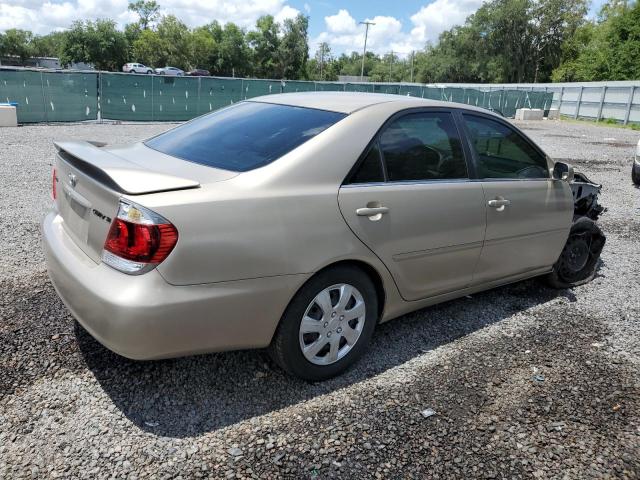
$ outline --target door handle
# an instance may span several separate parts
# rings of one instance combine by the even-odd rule
[[[492,199],[487,202],[488,206],[495,208],[502,209],[504,209],[505,206],[509,206],[511,204],[510,200],[504,199]]]
[[[375,216],[381,214],[385,214],[389,212],[389,207],[379,206],[381,207],[370,207],[358,208],[355,213],[359,216]]]

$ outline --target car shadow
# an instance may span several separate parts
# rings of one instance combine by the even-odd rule
[[[178,359],[145,362],[128,360],[111,352],[97,342],[76,323],[76,336],[84,360],[105,392],[128,419],[145,431],[167,437],[195,436],[280,409],[359,382],[504,319],[515,313],[547,302],[559,296],[575,301],[575,295],[569,290],[551,290],[533,279],[455,300],[417,311],[378,326],[369,349],[362,359],[344,375],[321,383],[309,383],[290,377],[273,365],[264,351],[245,351],[209,354]]]

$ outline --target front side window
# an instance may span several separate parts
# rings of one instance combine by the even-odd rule
[[[395,181],[462,179],[469,178],[461,144],[452,114],[444,112],[420,112],[405,115],[395,120],[383,130],[379,138],[380,147],[386,167],[388,180]]]
[[[549,172],[546,158],[519,134],[515,130],[500,122],[484,117],[467,114],[463,114],[465,122],[478,157],[478,174],[480,178],[489,179],[514,178],[518,179],[535,178],[549,178]]]
[[[343,113],[283,105],[254,102],[242,102],[235,105],[198,118],[150,139],[145,142],[148,147],[169,155],[206,166],[241,172],[248,171],[271,163],[306,142],[345,117]]]

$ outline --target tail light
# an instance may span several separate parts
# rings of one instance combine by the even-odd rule
[[[57,185],[56,187],[57,181],[57,173],[55,168],[56,167],[52,168],[52,199],[55,201],[57,198]]]
[[[120,202],[118,213],[112,224],[105,243],[102,255],[103,262],[116,269],[129,274],[140,274],[148,271],[164,261],[176,245],[178,238],[178,233],[176,229],[168,220],[146,208],[123,201]]]

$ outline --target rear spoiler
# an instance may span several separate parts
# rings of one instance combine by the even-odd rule
[[[185,189],[198,188],[201,184],[194,180],[179,177],[157,171],[149,170],[99,147],[105,145],[100,142],[74,141],[66,141],[64,142],[54,142],[60,156],[66,161],[93,178],[114,190],[127,194],[135,195]]]

